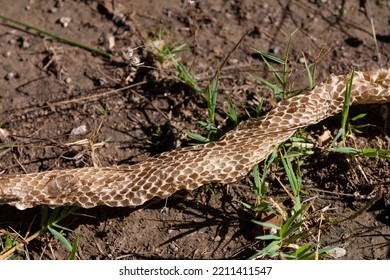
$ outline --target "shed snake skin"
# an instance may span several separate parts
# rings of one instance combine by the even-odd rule
[[[324,83],[318,85],[308,94],[299,95],[280,102],[266,116],[241,122],[236,129],[229,132],[219,141],[202,145],[182,148],[161,154],[134,165],[95,168],[89,167],[65,170],[55,170],[38,173],[0,176],[0,204],[10,204],[21,210],[43,204],[51,206],[73,205],[88,208],[103,205],[115,207],[124,206],[138,206],[155,197],[165,198],[180,190],[191,191],[205,184],[212,183],[232,183],[245,176],[255,164],[259,163],[281,143],[290,138],[297,129],[313,124],[342,111],[346,83],[350,80],[351,74],[338,76],[331,74]],[[378,69],[370,72],[355,72],[351,94],[351,104],[390,103],[390,69]]]

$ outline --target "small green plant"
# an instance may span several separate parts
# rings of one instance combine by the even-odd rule
[[[231,98],[229,96],[228,101],[228,111],[226,113],[230,120],[234,125],[234,126],[238,126],[237,125],[239,121],[238,118],[238,114],[237,109],[234,105]],[[260,109],[261,111],[261,108]]]
[[[257,165],[253,170],[254,183],[251,185],[256,195],[256,204],[241,203],[247,208],[253,211],[255,219],[254,222],[261,227],[271,229],[272,233],[260,235],[257,238],[269,243],[264,248],[259,250],[252,258],[312,259],[323,256],[326,251],[331,248],[319,249],[320,245],[317,241],[310,241],[311,236],[304,225],[309,219],[304,216],[309,216],[308,211],[310,204],[302,202],[301,196],[307,193],[301,189],[302,180],[300,168],[304,157],[313,154],[314,141],[308,137],[303,128],[299,129],[289,140],[282,144],[270,154],[264,162],[263,172],[261,176]],[[283,59],[257,50],[253,50],[260,56],[267,67],[273,75],[274,82],[255,76],[254,79],[269,88],[274,94],[278,102],[279,101],[313,89],[315,85],[315,75],[317,63],[321,59],[322,51],[319,55],[315,62],[309,65],[305,60],[308,82],[308,86],[300,89],[293,89],[289,88],[288,76],[295,70],[290,66],[289,55],[293,33],[292,33],[286,50]],[[277,169],[280,165],[284,168],[289,187],[284,186],[281,180],[276,177],[292,202],[292,209],[287,209],[277,204],[266,195],[267,190],[266,179],[272,168]],[[275,215],[279,224],[267,222],[261,220],[264,215],[262,213]],[[277,65],[281,66],[281,71],[276,68]],[[261,110],[257,110],[257,115]],[[261,109],[262,104],[258,105]]]
[[[200,92],[201,88],[198,84],[195,74],[176,58],[177,54],[181,53],[185,51],[185,44],[177,45],[171,42],[171,40],[167,41],[162,38],[162,30],[160,29],[158,33],[158,39],[152,42],[148,48],[150,53],[154,55],[161,65],[165,65],[165,62],[170,61],[175,68],[178,73],[177,79],[181,82],[198,92]]]
[[[7,242],[8,246],[4,247],[0,253],[0,259],[4,259],[11,258],[15,252],[19,250],[26,244],[27,244],[41,235],[49,232],[60,241],[60,242],[70,253],[69,258],[74,260],[76,256],[75,256],[78,244],[79,238],[79,234],[80,233],[76,232],[76,237],[73,245],[60,231],[73,232],[72,230],[60,225],[59,223],[69,216],[76,216],[93,217],[88,215],[77,212],[79,207],[68,207],[70,206],[56,207],[50,212],[48,206],[42,206],[40,216],[40,225],[41,227],[38,231],[24,239],[23,242]]]
[[[16,245],[18,240],[16,236],[11,235],[9,231],[7,231],[9,230],[5,231],[2,237],[1,239],[0,237],[0,247],[1,251],[0,252],[4,252],[10,249]],[[12,254],[9,258],[9,259],[13,259],[16,258],[16,254]]]
[[[178,54],[184,52],[185,50],[185,44],[177,45],[169,40],[168,42],[162,38],[163,36],[162,34],[163,32],[161,28],[158,32],[158,38],[151,43],[149,49],[151,54],[152,54],[156,57],[160,64],[164,64],[165,62],[170,60]]]
[[[334,152],[341,153],[346,155],[353,156],[359,155],[374,158],[390,159],[390,150],[386,150],[371,148],[354,148],[346,146],[346,139],[349,134],[352,138],[355,133],[363,133],[360,129],[366,127],[371,126],[370,124],[356,125],[352,123],[356,121],[365,117],[367,114],[360,114],[350,119],[349,118],[350,99],[353,81],[354,73],[353,71],[350,79],[346,86],[344,101],[343,106],[341,122],[341,126],[336,136],[328,149],[329,151]],[[338,141],[341,136],[341,140],[339,143]]]
[[[252,259],[272,258],[296,260],[308,260],[317,258],[317,256],[321,257],[325,257],[328,250],[333,249],[330,247],[326,247],[318,250],[318,246],[313,242],[307,242],[299,246],[299,241],[307,239],[308,235],[307,231],[302,229],[306,220],[304,216],[310,205],[309,203],[305,203],[298,211],[293,211],[293,213],[286,221],[281,223],[281,225],[253,220],[254,223],[260,226],[273,229],[274,233],[269,234],[256,237],[258,239],[269,243],[262,249],[256,252],[251,258]]]
[[[309,86],[303,89],[293,90],[288,88],[288,77],[294,69],[289,67],[289,54],[291,46],[292,38],[297,30],[295,30],[290,36],[290,38],[283,59],[263,52],[259,50],[253,49],[254,52],[258,54],[271,72],[275,78],[275,82],[271,82],[260,77],[253,75],[253,78],[272,90],[275,95],[277,101],[288,98],[292,96],[297,95],[307,90],[311,90],[315,84],[315,80],[314,80],[317,62],[315,62],[311,65],[306,64],[306,68],[308,73]],[[279,72],[273,65],[275,63],[282,66],[282,68]]]
[[[179,75],[177,79],[192,88],[196,91],[200,92],[201,88],[198,84],[197,80],[194,73],[190,70],[182,63],[178,61],[175,57],[171,56],[170,58]]]
[[[331,146],[333,146],[337,140],[341,137],[342,141],[341,140],[342,146],[346,147],[345,146],[345,144],[347,129],[347,124],[349,112],[350,104],[350,99],[352,87],[352,84],[354,73],[353,71],[350,79],[346,86],[345,96],[344,100],[342,113],[341,128],[340,128],[338,133],[333,141]]]
[[[280,225],[255,219],[253,222],[264,229],[265,228],[269,229],[273,233],[256,236],[256,238],[265,242],[269,242],[264,248],[259,250],[252,258],[272,258],[295,259],[312,259],[325,256],[325,252],[331,248],[318,249],[321,245],[314,241],[308,241],[311,237],[308,231],[303,226],[308,219],[304,218],[307,215],[310,204],[302,204],[301,199],[301,194],[306,194],[301,188],[302,181],[300,167],[301,161],[300,157],[305,155],[306,153],[301,154],[296,152],[294,148],[285,143],[268,156],[264,163],[263,172],[260,177],[259,166],[254,167],[253,172],[254,183],[252,187],[256,195],[256,203],[253,205],[243,202],[242,205],[252,211],[257,218],[261,218],[260,213],[266,213],[266,217],[271,213],[276,216],[275,220],[280,221]],[[266,196],[267,189],[265,181],[270,169],[272,165],[277,165],[282,162],[289,184],[291,191],[281,184],[290,198],[293,204],[292,209],[287,209],[278,205]],[[293,158],[296,163],[294,168],[292,162]],[[282,150],[284,152],[277,152]]]
[[[204,136],[192,132],[186,131],[186,133],[190,138],[200,142],[205,143],[219,139],[222,134],[222,131],[216,127],[215,122],[215,113],[217,101],[219,81],[220,76],[218,72],[214,78],[209,84],[205,90],[203,96],[206,102],[208,110],[208,122],[201,121],[197,121],[197,123],[206,129],[208,135]],[[229,112],[234,119],[234,114],[236,114],[235,109],[231,107]]]
[[[79,233],[77,230],[75,239],[73,245],[60,231],[70,232],[74,231],[58,224],[69,216],[81,216],[91,218],[95,218],[89,215],[83,214],[78,212],[79,207],[71,207],[67,206],[59,207],[54,208],[50,214],[47,206],[42,206],[41,213],[41,219],[40,223],[42,228],[38,232],[38,234],[42,234],[48,231],[55,236],[70,253],[69,259],[75,259],[75,256],[79,240]]]
[[[161,139],[162,133],[161,126],[158,125],[155,130],[152,134],[151,138],[150,140],[146,140],[146,143],[152,146],[160,146],[161,144]]]
[[[73,214],[77,214],[78,207],[74,207],[70,208],[66,206],[64,207],[57,207],[49,214],[49,210],[47,206],[43,206],[41,210],[41,228],[40,232],[44,232],[48,231],[54,235],[64,246],[70,253],[72,250],[72,246],[70,242],[66,238],[59,230],[67,231],[68,232],[72,232],[72,230],[58,224],[62,220],[68,216]]]
[[[360,130],[363,128],[372,126],[374,125],[368,124],[355,124],[354,122],[364,118],[367,114],[363,113],[364,114],[359,114],[354,117],[350,118],[350,119],[347,126],[349,134],[361,134],[364,132]]]
[[[348,147],[339,147],[335,148],[329,148],[329,151],[354,156],[358,155],[373,158],[377,158],[390,160],[390,150],[377,149],[373,148],[361,148],[363,149]]]
[[[301,201],[300,197],[301,191],[301,185],[302,181],[300,169],[300,159],[296,160],[297,166],[296,170],[295,172],[293,168],[290,159],[290,158],[286,153],[283,155],[281,155],[281,159],[291,188],[293,196],[291,197],[293,198],[294,210],[297,211],[301,210]]]

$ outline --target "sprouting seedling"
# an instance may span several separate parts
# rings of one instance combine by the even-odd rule
[[[158,61],[162,64],[167,60],[168,60],[180,53],[185,51],[185,44],[177,45],[173,43],[169,42],[165,42],[167,41],[162,38],[162,30],[160,29],[158,33],[158,39],[154,41],[149,44],[150,45],[147,49],[156,57]]]
[[[75,258],[76,251],[78,242],[78,237],[76,232],[76,241],[72,244],[60,231],[73,232],[72,230],[59,224],[62,221],[66,218],[72,215],[75,216],[81,216],[91,218],[95,217],[78,212],[79,207],[71,207],[67,206],[54,208],[50,214],[49,212],[49,208],[46,206],[41,207],[40,222],[41,227],[38,231],[28,237],[24,238],[23,242],[15,242],[12,247],[5,251],[0,253],[0,259],[6,259],[10,257],[16,251],[24,246],[44,233],[49,232],[55,236],[60,242],[70,253],[70,258]]]
[[[198,124],[206,128],[207,132],[207,137],[202,136],[198,134],[187,131],[185,132],[190,138],[201,142],[206,143],[219,138],[219,136],[221,133],[220,129],[217,128],[215,124],[215,114],[217,101],[219,81],[220,76],[218,71],[215,76],[206,88],[203,96],[206,102],[208,110],[208,122],[201,121],[197,121]]]

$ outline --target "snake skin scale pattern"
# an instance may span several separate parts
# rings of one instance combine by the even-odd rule
[[[138,206],[155,197],[165,198],[180,190],[192,191],[202,185],[210,183],[232,183],[245,176],[254,166],[265,158],[281,143],[289,139],[297,129],[313,124],[342,111],[346,85],[352,74],[337,76],[332,74],[325,82],[315,87],[310,93],[296,96],[280,102],[266,116],[241,122],[236,129],[229,132],[219,141],[202,145],[182,148],[161,154],[131,166],[116,166],[96,168],[90,167],[65,170],[55,170],[38,173],[9,175],[0,175],[0,204],[10,204],[21,210],[43,204],[52,206],[73,205],[88,208],[103,205],[115,207],[124,206]],[[370,72],[355,72],[351,94],[351,104],[366,104],[390,102],[390,69],[378,69]]]

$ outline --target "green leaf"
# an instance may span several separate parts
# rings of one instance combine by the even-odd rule
[[[279,241],[273,241],[264,248],[261,250],[260,250],[249,259],[254,259],[260,256],[262,256],[269,255],[273,257],[278,255],[278,252],[277,252],[280,248]]]
[[[361,150],[349,147],[340,147],[336,148],[329,148],[329,151],[334,152],[341,153],[345,154],[356,155],[361,153]]]
[[[261,100],[256,108],[256,117],[259,117],[260,114],[263,106],[264,100],[265,99],[261,99]]]
[[[208,109],[209,115],[209,119],[211,124],[214,124],[215,115],[215,111],[217,99],[218,92],[219,80],[220,75],[219,71],[218,71],[214,80],[208,85],[207,90],[207,94],[206,98]]]
[[[75,238],[72,248],[71,253],[69,257],[69,260],[75,260],[76,258],[76,254],[79,241],[80,235],[79,229],[78,231],[77,229]]]
[[[358,115],[350,119],[353,121],[355,121],[363,118],[368,114],[365,113],[361,113],[363,114],[358,114]]]
[[[304,244],[298,248],[295,252],[295,254],[299,259],[299,256],[303,256],[305,254],[311,249],[313,248],[314,244],[311,242]]]
[[[40,224],[42,228],[46,226],[48,223],[48,206],[44,205],[42,206],[41,207],[40,216],[41,220],[40,218]]]
[[[186,84],[197,91],[200,91],[201,89],[198,85],[194,74],[190,73],[190,71],[185,67],[183,63],[179,62],[172,56],[170,58],[173,64],[177,70],[179,74],[179,75],[178,79],[182,82]]]
[[[260,236],[257,236],[256,239],[265,240],[278,240],[282,239],[278,236],[274,235],[264,235]]]
[[[267,227],[277,229],[275,230],[280,230],[280,226],[276,225],[272,223],[258,221],[256,220],[252,220],[253,223],[254,221],[254,223],[259,225],[263,227]]]
[[[349,113],[350,103],[350,99],[352,87],[352,84],[354,75],[354,71],[352,71],[351,77],[349,81],[346,86],[345,97],[343,106],[342,117],[341,129],[340,129],[342,132],[341,136],[343,145],[345,146],[345,140],[346,134],[345,136],[346,130],[346,126]]]
[[[207,138],[198,134],[190,132],[191,131],[185,131],[186,135],[192,139],[193,139],[200,142],[205,143],[211,142],[209,141],[211,140]]]
[[[71,252],[72,250],[72,246],[70,242],[59,232],[53,228],[49,226],[47,227],[50,232],[64,245],[67,250]]]
[[[267,60],[274,62],[278,64],[283,64],[286,62],[282,59],[281,59],[278,57],[268,54],[256,49],[252,48],[253,51],[257,53],[266,60],[269,61]]]
[[[281,95],[281,91],[283,91],[275,84],[271,83],[260,77],[253,75],[253,78],[269,88],[273,91],[278,102],[279,101],[280,101],[282,97]]]
[[[55,223],[54,223],[50,225],[53,227],[55,227],[65,231],[72,232],[74,231],[66,227],[59,225]]]
[[[289,232],[288,230],[294,221],[299,221],[299,218],[302,212],[303,213],[310,205],[309,203],[304,205],[290,217],[287,220],[282,226],[280,230],[280,234],[285,237],[288,235],[285,233]]]
[[[228,101],[228,112],[226,113],[230,120],[236,125],[238,124],[238,115],[237,110],[233,103],[231,98],[229,96]]]
[[[48,223],[49,224],[51,224],[55,222],[55,221],[59,216],[60,210],[61,212],[61,207],[58,207],[54,208],[49,218]]]
[[[255,188],[254,186],[254,191],[256,195],[256,196],[260,196],[260,199],[263,195],[261,185],[262,185],[260,179],[259,170],[259,166],[257,165],[256,164],[253,168],[253,175]]]

